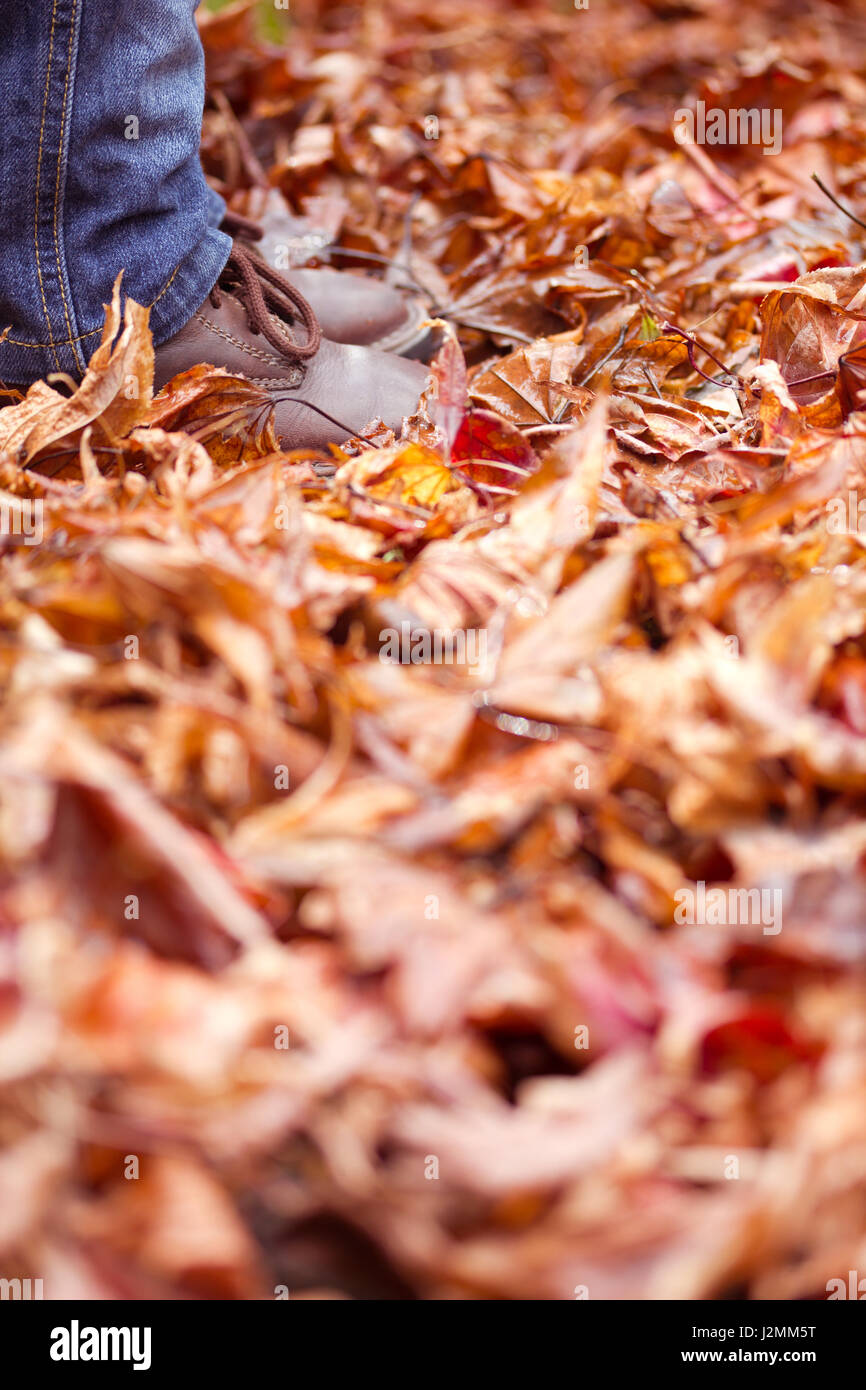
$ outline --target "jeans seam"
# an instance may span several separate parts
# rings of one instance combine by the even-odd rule
[[[48,342],[42,346],[49,349],[56,368],[61,365],[58,349],[64,346],[69,348],[77,368],[83,371],[85,364],[77,343],[82,335],[77,335],[74,309],[69,302],[71,294],[63,249],[62,220],[64,205],[66,158],[68,150],[69,106],[74,86],[74,71],[80,0],[65,0],[62,7],[69,30],[65,72],[58,113],[53,89],[56,85],[60,0],[53,0],[37,158],[34,216],[34,241],[37,274],[43,311],[48,330]],[[47,190],[43,188],[46,137],[49,121],[56,123],[58,114],[56,174],[54,179],[53,208],[51,231],[40,226],[40,210]],[[46,236],[53,237],[53,257],[56,269],[57,288],[45,289],[50,282],[48,267],[52,258],[44,242]],[[58,300],[65,321],[66,337],[58,337],[54,321],[58,307]]]
[[[7,344],[21,346],[26,348],[43,349],[53,347],[67,346],[98,334],[103,330],[102,326],[67,339],[53,339],[49,342],[44,343],[13,339],[7,336],[3,336],[0,345]]]
[[[43,346],[50,346],[55,365],[59,369],[59,358],[54,345],[54,331],[48,308],[42,275],[39,241],[39,209],[42,157],[45,127],[47,114],[54,46],[54,37],[56,22],[57,0],[53,0],[46,73],[37,157],[34,216],[34,239],[37,273],[44,316],[48,330],[49,343]]]
[[[163,288],[152,302],[147,306],[149,310],[153,309],[157,303],[161,300],[172,284],[184,262],[180,260]]]
[[[72,71],[74,58],[73,51],[77,32],[78,0],[72,0],[72,10],[69,22],[70,31],[67,55],[67,63],[61,109],[61,122],[58,143],[57,171],[55,189],[53,230],[58,279],[62,299],[69,344],[72,348],[79,368],[84,371],[85,364],[77,345],[66,294],[66,277],[65,256],[61,258],[59,221],[64,205],[64,199],[61,195],[61,176],[65,174],[66,162],[64,144],[67,134],[67,120],[70,95],[70,75]],[[63,181],[65,194],[65,176]]]

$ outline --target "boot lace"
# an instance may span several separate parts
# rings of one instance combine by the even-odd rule
[[[249,325],[253,332],[261,334],[276,351],[291,362],[301,364],[315,356],[319,349],[322,338],[321,329],[313,309],[303,295],[288,280],[256,254],[234,241],[232,250],[217,283],[209,296],[215,308],[220,307],[223,292],[230,294],[244,306]],[[298,343],[287,326],[299,320],[306,331],[306,343]]]

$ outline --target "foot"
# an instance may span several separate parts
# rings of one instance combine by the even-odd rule
[[[398,433],[404,418],[414,413],[429,376],[425,366],[373,348],[333,342],[324,337],[316,316],[297,288],[237,243],[219,281],[189,322],[171,339],[155,350],[155,389],[196,364],[206,362],[247,378],[266,389],[275,399],[275,429],[285,448],[316,447],[346,439],[377,419]]]
[[[372,347],[412,358],[429,360],[438,345],[435,330],[423,326],[428,317],[429,305],[421,297],[407,294],[379,280],[326,268],[282,267],[277,257],[280,250],[289,250],[268,227],[266,207],[260,222],[231,211],[226,212],[220,228],[258,254],[295,286],[314,309],[324,336],[334,342]]]

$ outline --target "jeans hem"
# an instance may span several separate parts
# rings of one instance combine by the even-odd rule
[[[232,247],[231,238],[214,228],[208,228],[201,242],[177,267],[151,307],[150,326],[155,348],[167,341],[185,325],[204,301],[216,283],[226,263]]]
[[[175,269],[151,305],[150,328],[155,348],[167,341],[185,325],[204,301],[219,277],[231,250],[232,242],[228,235],[209,227],[202,239]],[[34,344],[13,342],[0,340],[0,382],[26,386],[57,371],[54,353],[61,347],[70,347],[70,343]],[[75,341],[88,361],[99,345],[102,329],[101,324],[92,330],[79,334]],[[129,297],[137,299],[137,294],[131,293]]]

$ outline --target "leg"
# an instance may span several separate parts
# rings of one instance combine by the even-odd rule
[[[194,17],[197,0],[137,0],[129,5],[103,0],[0,0],[0,90],[6,115],[0,126],[0,205],[4,210],[4,239],[0,268],[0,357],[0,381],[25,382],[58,370],[79,377],[99,340],[105,304],[118,271],[124,270],[123,289],[140,303],[152,305],[151,326],[157,345],[171,337],[186,323],[211,289],[227,259],[232,242],[213,225],[218,209],[200,168],[199,147],[204,91],[204,61]]]
[[[209,191],[199,160],[205,62],[194,18],[197,0],[30,0],[0,0],[0,95],[12,119],[0,123],[0,204],[7,215],[0,273],[0,358],[0,381],[24,386],[55,371],[80,378],[100,340],[104,306],[121,269],[125,294],[150,307],[157,385],[203,361],[252,378],[275,396],[277,433],[292,444],[313,444],[342,439],[377,418],[395,427],[415,409],[428,374],[416,364],[374,349],[322,340],[320,325],[302,292],[215,226],[223,202]],[[339,277],[336,292],[325,278],[323,299],[357,294],[352,277]]]

